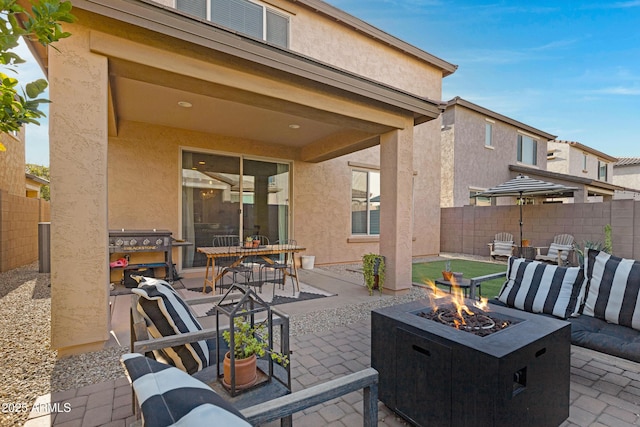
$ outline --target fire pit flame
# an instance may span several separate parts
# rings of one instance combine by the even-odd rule
[[[418,315],[457,329],[475,334],[481,336],[485,336],[503,329],[512,324],[510,320],[503,320],[490,315],[490,312],[487,298],[483,298],[479,301],[474,302],[471,309],[466,303],[463,291],[456,283],[454,277],[452,279],[451,295],[445,294],[443,290],[438,289],[432,281],[425,281],[431,290],[430,300],[431,302],[431,313],[421,311]]]

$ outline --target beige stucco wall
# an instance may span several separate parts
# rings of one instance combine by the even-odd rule
[[[599,160],[598,156],[579,148],[566,143],[549,141],[548,148],[557,150],[555,155],[556,159],[548,161],[547,165],[547,169],[551,171],[572,175],[578,177],[597,180],[599,172],[598,167]],[[607,163],[607,178],[606,182],[615,183],[613,179],[613,163],[605,160],[600,161]],[[585,170],[584,166],[584,155],[587,154],[587,166]]]
[[[616,185],[618,185],[633,189],[640,189],[640,165],[632,165],[619,167],[614,168],[613,183]]]
[[[108,73],[107,58],[89,53],[89,30],[81,25],[70,25],[64,28],[74,35],[57,43],[55,49],[49,49],[49,77],[51,106],[49,115],[50,131],[51,218],[51,275],[52,347],[59,349],[59,357],[74,351],[77,346],[84,350],[102,348],[104,341],[108,339],[109,309],[107,227],[107,94]]]
[[[513,125],[491,118],[493,127],[493,143],[492,147],[485,146],[485,125],[487,121],[487,117],[475,111],[459,106],[448,107],[443,114],[444,133],[448,135],[447,144],[443,146],[443,156],[453,156],[453,167],[451,158],[443,163],[443,185],[446,190],[443,194],[443,207],[469,205],[469,188],[486,189],[495,186],[512,178],[512,174],[507,167],[511,164],[517,164],[517,137],[521,132]],[[539,136],[523,133],[535,138],[538,142],[537,147],[537,166],[527,165],[527,166],[546,170],[547,140]],[[498,204],[511,202],[502,198],[497,200]],[[450,175],[453,179],[453,187],[451,190]],[[444,170],[444,167],[453,168],[453,172],[449,170]],[[454,139],[452,151],[450,138]]]
[[[7,150],[0,153],[0,190],[4,190],[9,194],[20,196],[25,196],[25,134],[24,128],[16,135],[4,133],[0,133],[0,140]]]
[[[290,2],[277,2],[272,4],[279,4],[286,9],[296,11],[291,18],[290,33],[290,49],[335,66],[419,95],[440,99],[442,72],[405,53],[376,41],[362,33],[356,32],[335,21]]]

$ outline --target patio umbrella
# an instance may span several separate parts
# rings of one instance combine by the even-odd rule
[[[519,198],[520,212],[520,218],[519,222],[520,230],[520,247],[522,247],[523,233],[522,207],[524,196],[558,195],[562,193],[569,192],[578,189],[573,187],[568,187],[560,184],[537,180],[521,174],[512,179],[495,187],[489,189],[481,193],[474,195],[474,197],[498,197],[507,196]]]

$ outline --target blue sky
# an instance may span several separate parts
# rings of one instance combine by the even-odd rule
[[[466,0],[327,0],[333,5],[405,41],[458,66],[454,74],[443,80],[443,101],[458,96],[566,140],[577,141],[613,156],[640,157],[640,5],[640,1],[500,1]]]
[[[490,2],[479,0],[327,0],[333,5],[383,30],[459,67],[454,74],[444,79],[442,99],[447,100],[458,96],[566,140],[577,141],[613,156],[640,157],[640,1],[498,1]],[[27,128],[27,162],[48,165],[47,126]],[[20,78],[31,82],[34,66],[21,65]]]

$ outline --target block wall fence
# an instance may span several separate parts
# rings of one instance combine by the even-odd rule
[[[604,242],[604,227],[609,223],[612,228],[613,255],[627,258],[640,259],[640,201],[628,200],[615,200],[607,202],[594,203],[526,205],[522,207],[523,217],[523,239],[530,239],[530,246],[547,246],[552,242],[555,235],[565,233],[573,235],[577,243],[588,241]],[[470,254],[490,257],[487,243],[492,241],[496,233],[503,232],[513,233],[516,243],[520,240],[519,221],[519,206],[493,206],[487,207],[466,206],[441,209],[441,252]]]
[[[38,222],[50,222],[50,203],[41,199],[23,197],[10,194],[5,191],[0,191],[0,273],[34,262],[38,260]]]

